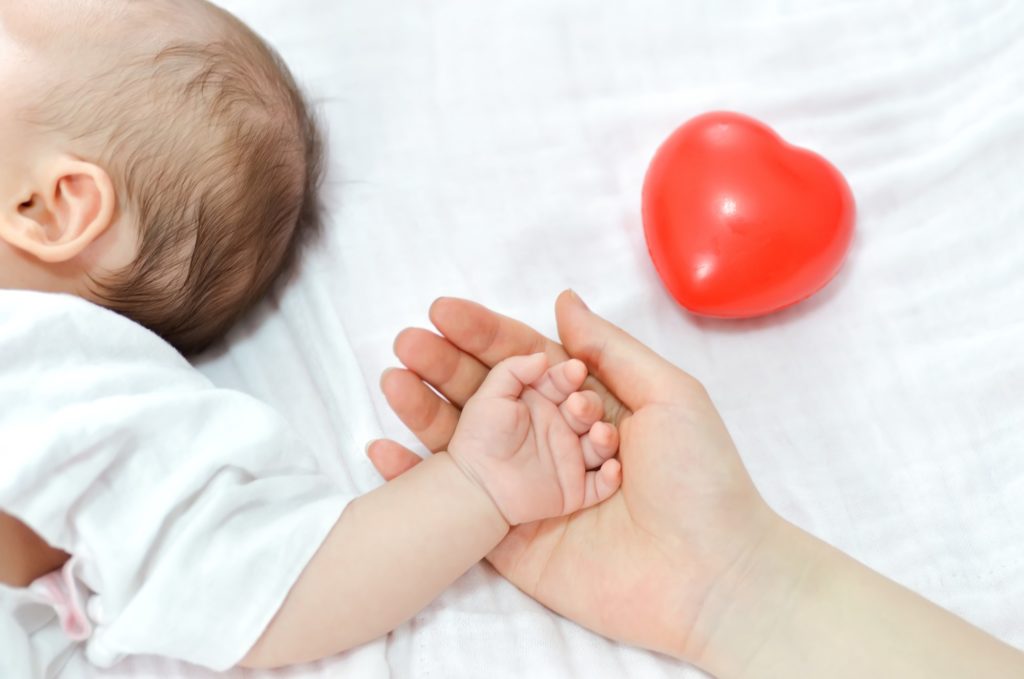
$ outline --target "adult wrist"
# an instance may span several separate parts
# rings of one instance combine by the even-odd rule
[[[978,676],[1024,676],[1024,657],[1020,652],[803,531],[780,519],[765,540],[731,574],[731,581],[713,591],[702,614],[703,646],[686,658],[720,678],[813,676],[836,677],[886,676],[924,678]]]
[[[820,571],[826,567],[828,545],[773,513],[760,538],[718,578],[706,597],[686,643],[682,658],[719,677],[740,677],[757,674],[753,665],[760,649],[770,642],[781,621],[793,615],[800,606],[808,580],[821,575]]]

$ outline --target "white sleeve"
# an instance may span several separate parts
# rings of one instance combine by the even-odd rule
[[[87,608],[94,630],[86,645],[89,659],[104,667],[129,654],[157,654],[221,670],[235,665],[254,644],[350,499],[325,477],[283,420],[267,406],[240,393],[215,388],[157,336],[111,313],[78,300],[55,295],[23,294],[20,304],[12,306],[11,293],[3,293],[0,302],[0,348],[6,364],[0,385],[0,508],[22,519],[52,544],[81,560],[81,581],[93,594]],[[27,315],[23,305],[31,302],[35,308]]]

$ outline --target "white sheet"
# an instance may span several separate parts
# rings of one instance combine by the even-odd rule
[[[469,296],[553,333],[552,301],[565,286],[708,384],[763,495],[785,516],[1007,641],[1024,647],[1024,296],[1024,192],[1019,191],[1024,138],[1024,4],[1011,2],[813,1],[742,2],[545,0],[475,3],[459,0],[340,2],[333,0],[233,0],[224,3],[269,38],[322,100],[331,131],[331,233],[294,285],[202,365],[214,381],[262,396],[300,426],[342,484],[365,491],[378,483],[362,445],[381,431],[412,443],[375,389],[378,374],[391,363],[390,340],[405,325],[424,323],[430,300],[442,294]],[[859,205],[858,230],[850,261],[835,282],[813,300],[768,319],[739,322],[697,320],[676,307],[660,285],[644,249],[638,198],[646,163],[662,138],[689,116],[717,107],[744,111],[768,122],[790,141],[822,152],[847,174]],[[286,677],[650,677],[698,675],[676,662],[608,642],[550,614],[481,565],[394,635],[339,658],[280,674]],[[102,676],[206,676],[183,666],[142,658]],[[366,384],[337,380],[355,360]]]

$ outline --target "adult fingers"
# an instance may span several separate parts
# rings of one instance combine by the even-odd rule
[[[568,359],[564,349],[558,344],[548,339],[525,324],[492,311],[477,303],[455,298],[440,298],[433,303],[430,309],[430,320],[444,337],[465,352],[473,356],[486,366],[493,366],[510,356],[534,354],[540,352],[545,352],[551,365]]]
[[[393,368],[384,372],[381,378],[381,389],[390,407],[410,431],[429,449],[433,452],[445,450],[455,430],[459,417],[459,410],[436,394],[415,374],[407,370]]]
[[[566,360],[569,356],[561,345],[545,337],[525,324],[495,312],[479,304],[458,298],[438,298],[430,308],[430,318],[437,330],[452,344],[475,358],[485,366],[492,366],[511,355],[521,355],[544,351],[551,365]],[[585,387],[599,393],[604,403],[605,415],[611,422],[617,422],[628,413],[620,401],[597,379],[588,376]],[[464,403],[468,395],[452,394],[454,403]]]
[[[556,304],[556,314],[560,336],[571,355],[584,361],[597,378],[633,412],[646,403],[677,399],[699,384],[694,379],[616,326],[590,311],[575,293],[567,291],[560,295]]]
[[[489,369],[472,356],[464,352],[446,339],[426,330],[418,328],[406,328],[395,338],[394,351],[399,360],[409,369],[442,394],[450,402],[461,409],[486,378]]]
[[[366,452],[370,460],[379,473],[388,481],[404,473],[422,461],[420,457],[407,448],[396,442],[388,439],[380,439],[370,443]]]

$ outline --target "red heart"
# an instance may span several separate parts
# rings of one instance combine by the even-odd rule
[[[851,191],[841,174],[821,156],[786,143],[773,130],[752,118],[731,112],[711,112],[692,119],[674,131],[655,153],[643,186],[643,222],[649,251],[658,273],[672,295],[682,306],[697,314],[730,318],[749,317],[773,312],[803,300],[822,288],[839,271],[852,239],[855,207]]]

